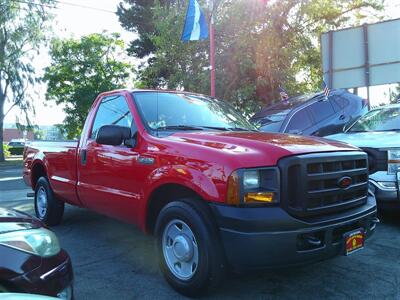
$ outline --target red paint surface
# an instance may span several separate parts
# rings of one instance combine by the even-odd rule
[[[319,138],[256,132],[178,132],[167,137],[155,137],[147,133],[137,112],[130,92],[123,90],[100,94],[94,103],[86,121],[79,144],[73,142],[57,143],[35,143],[25,149],[24,179],[30,186],[35,175],[35,168],[39,165],[44,167],[55,194],[69,203],[90,208],[95,211],[133,223],[138,223],[144,230],[147,212],[147,205],[152,193],[159,187],[165,184],[178,184],[191,189],[207,201],[225,203],[228,177],[235,169],[276,165],[280,158],[296,154],[322,152],[356,150],[352,146]],[[119,93],[125,95],[138,129],[137,146],[133,149],[122,146],[100,145],[88,137],[97,107],[102,96]],[[154,164],[146,165],[138,163],[138,157],[154,158]],[[87,151],[87,164],[82,166],[81,161],[82,149]]]

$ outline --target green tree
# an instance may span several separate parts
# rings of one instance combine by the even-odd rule
[[[231,102],[245,112],[250,113],[258,108],[263,103],[268,103],[278,98],[277,87],[282,84],[291,94],[301,93],[318,90],[322,82],[321,60],[319,50],[319,37],[322,32],[359,24],[372,18],[379,19],[379,12],[383,9],[382,0],[288,0],[272,1],[226,0],[216,2],[218,6],[215,17],[216,25],[216,52],[217,96]],[[141,87],[165,87],[190,90],[203,93],[209,93],[208,41],[183,43],[180,39],[183,25],[187,1],[152,1],[126,0],[119,6],[125,9],[119,11],[120,20],[124,27],[137,32],[138,36],[131,45],[151,45],[151,47],[136,48],[130,51],[131,55],[145,60],[138,70],[138,77]],[[140,4],[149,14],[145,21],[140,19],[136,8]],[[147,33],[142,29],[143,23],[152,29]],[[206,10],[206,0],[200,1],[200,5]]]
[[[130,75],[130,65],[122,61],[120,57],[124,50],[124,44],[117,33],[107,34],[92,34],[77,40],[72,38],[63,40],[58,39],[52,40],[50,51],[51,61],[51,65],[45,69],[45,73],[44,78],[48,83],[46,98],[48,100],[54,101],[58,104],[63,104],[66,115],[63,126],[67,134],[68,138],[74,138],[80,135],[86,116],[93,101],[98,94],[102,92],[124,87]]]
[[[129,54],[139,58],[143,58],[151,54],[156,49],[153,43],[149,38],[156,30],[153,23],[153,8],[157,0],[125,0],[118,5],[117,14],[121,24],[126,30],[136,32],[139,37],[131,42],[127,50]],[[187,1],[184,0],[159,0],[160,4],[166,7],[176,2],[181,5]]]
[[[14,108],[17,107],[22,110],[25,114],[28,125],[29,121],[26,113],[32,109],[31,98],[27,91],[30,86],[34,85],[38,78],[36,76],[31,62],[40,45],[45,39],[48,28],[48,21],[51,17],[48,11],[48,7],[54,2],[51,0],[40,0],[33,2],[19,2],[11,0],[1,0],[0,3],[0,161],[4,161],[3,144],[3,125],[5,116]],[[10,108],[5,112],[5,105],[6,101],[10,104]]]

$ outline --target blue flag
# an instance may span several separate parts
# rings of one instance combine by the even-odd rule
[[[181,39],[184,41],[199,40],[208,39],[208,27],[206,19],[197,1],[198,0],[189,0],[189,4],[187,12],[183,31]]]

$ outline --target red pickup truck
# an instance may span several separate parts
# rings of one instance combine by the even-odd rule
[[[342,254],[349,254],[362,248],[365,240],[373,233],[377,222],[375,198],[368,193],[368,164],[366,154],[357,148],[344,144],[319,138],[257,132],[253,126],[227,103],[202,95],[182,92],[143,90],[116,90],[99,95],[90,111],[78,142],[38,142],[25,147],[24,180],[35,192],[35,209],[38,218],[50,225],[55,225],[61,222],[65,203],[88,208],[103,214],[136,224],[147,233],[155,234],[160,267],[167,281],[182,294],[194,296],[218,285],[228,267],[237,270],[303,264]]]

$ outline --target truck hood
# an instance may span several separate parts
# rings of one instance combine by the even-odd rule
[[[380,131],[373,132],[357,132],[353,133],[349,132],[327,136],[326,138],[335,140],[347,143],[358,147],[381,148],[400,148],[400,132],[396,131],[386,131],[384,132]]]
[[[279,159],[286,156],[301,154],[320,152],[345,151],[358,150],[358,148],[339,142],[316,137],[308,137],[297,135],[280,134],[274,133],[256,132],[179,132],[169,136],[169,139],[187,145],[195,145],[206,150],[216,151],[220,154],[234,155],[240,163],[248,167],[252,166],[269,165],[276,164]]]

